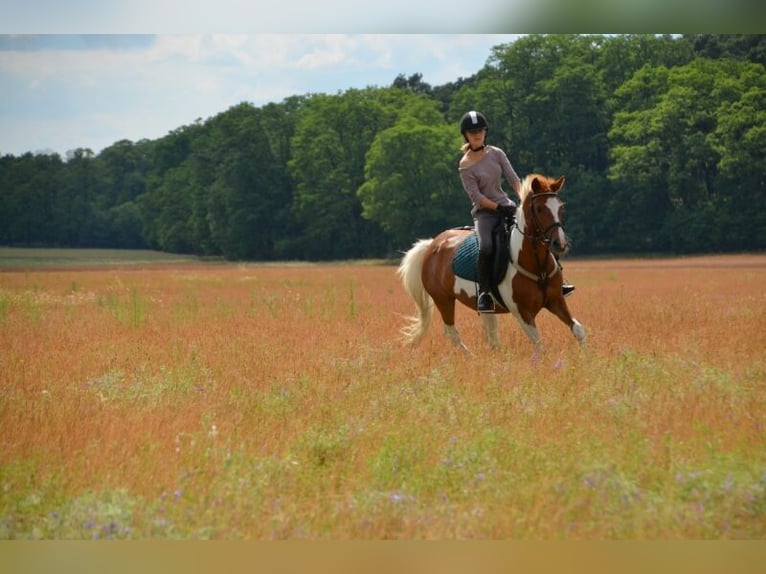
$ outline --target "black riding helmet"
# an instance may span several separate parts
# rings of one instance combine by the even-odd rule
[[[485,116],[481,112],[475,111],[469,111],[464,114],[460,122],[460,132],[464,135],[466,131],[477,129],[488,129],[488,124]]]

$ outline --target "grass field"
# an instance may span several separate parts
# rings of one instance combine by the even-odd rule
[[[224,538],[229,539],[764,539],[766,529],[766,254],[653,260],[565,261],[566,278],[579,287],[568,303],[589,334],[588,345],[581,350],[565,327],[549,314],[538,318],[547,353],[533,360],[531,346],[513,320],[502,316],[499,327],[505,350],[493,353],[483,344],[477,315],[461,307],[457,325],[474,356],[465,356],[446,346],[438,320],[421,348],[406,349],[398,341],[404,316],[414,311],[390,265],[273,265],[206,263],[195,260],[107,253],[48,252],[32,261],[0,249],[0,424],[4,432],[0,461],[0,539]]]
[[[15,269],[43,269],[99,267],[129,266],[133,267],[150,264],[163,264],[190,262],[200,262],[199,258],[195,256],[170,254],[147,250],[75,249],[23,248],[0,247],[0,269],[6,270]]]

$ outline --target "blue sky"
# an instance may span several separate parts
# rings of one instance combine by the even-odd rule
[[[389,85],[398,74],[423,73],[423,80],[435,86],[474,74],[487,62],[493,46],[514,41],[518,35],[486,34],[209,34],[66,34],[0,34],[0,155],[52,151],[64,155],[69,150],[84,146],[96,152],[119,140],[154,139],[199,118],[206,119],[247,100],[257,106],[280,101],[289,96],[310,93],[337,93],[352,88]]]

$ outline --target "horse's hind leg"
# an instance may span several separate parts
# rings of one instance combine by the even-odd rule
[[[462,341],[460,336],[454,324],[450,325],[444,324],[444,332],[447,337],[452,343],[456,347],[462,351],[469,352],[468,348],[465,345]]]
[[[434,297],[435,304],[442,318],[444,325],[444,331],[445,335],[453,345],[463,351],[468,352],[468,349],[462,341],[458,331],[455,326],[455,299],[447,297],[437,297]]]
[[[493,349],[496,349],[500,347],[500,342],[498,334],[498,323],[496,315],[488,313],[481,313],[480,315],[483,329],[486,340]]]

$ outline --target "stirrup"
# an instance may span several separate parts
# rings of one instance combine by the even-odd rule
[[[571,295],[571,293],[575,291],[575,286],[570,284],[565,284],[563,285],[562,286],[562,292],[564,297]]]
[[[483,292],[479,294],[477,302],[477,311],[480,313],[487,313],[495,311],[495,304],[494,299],[489,292]]]

